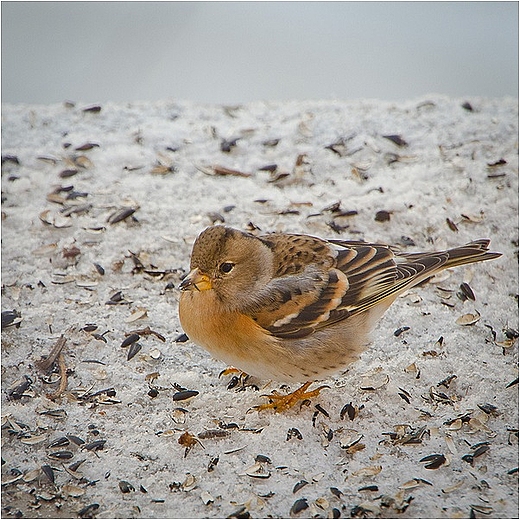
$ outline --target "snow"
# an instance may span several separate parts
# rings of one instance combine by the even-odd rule
[[[512,99],[453,99],[435,95],[406,102],[356,101],[257,102],[233,108],[176,101],[105,104],[98,113],[85,112],[88,103],[2,106],[2,157],[17,156],[2,163],[2,311],[17,309],[23,321],[2,331],[2,482],[19,479],[3,486],[3,516],[21,514],[25,517],[76,517],[85,506],[99,504],[89,513],[98,518],[215,518],[249,514],[253,518],[305,517],[350,516],[421,518],[479,517],[518,518],[518,384],[517,341],[507,339],[506,329],[518,330],[518,102]],[[344,373],[323,383],[329,386],[309,405],[280,414],[250,410],[274,389],[285,391],[281,382],[252,381],[261,389],[227,389],[230,376],[218,377],[226,366],[189,341],[175,342],[182,333],[177,312],[180,279],[187,270],[192,243],[200,231],[221,217],[233,228],[307,233],[323,237],[359,239],[395,244],[406,251],[444,249],[487,236],[502,258],[457,269],[403,296],[388,310],[375,332],[372,346]],[[68,372],[67,389],[53,401],[46,396],[56,390],[35,363],[49,353],[61,334],[67,338],[62,357]],[[107,440],[98,452],[69,444],[73,459],[61,461],[48,458],[50,442],[69,433],[86,441]],[[141,335],[142,348],[131,360],[120,346],[128,332],[148,327],[164,337]],[[188,450],[178,442],[184,431],[196,436],[207,430],[214,431]],[[79,154],[88,159],[73,177],[58,176]],[[9,398],[9,393],[27,374],[33,383],[20,399]],[[477,301],[463,301],[455,295],[464,280],[473,288]],[[420,459],[436,453],[447,459],[438,469],[426,469]],[[177,385],[200,393],[188,401],[172,401]],[[455,324],[458,316],[480,312],[481,318],[471,327]],[[404,431],[426,429],[416,444],[402,443]],[[132,216],[111,225],[108,219],[123,208],[136,209]],[[356,215],[340,217],[324,209],[337,202]],[[484,441],[490,448],[470,463],[462,459]],[[72,186],[87,196],[67,200],[67,190],[53,194],[58,186]],[[215,165],[237,170],[249,176],[213,175]],[[262,167],[272,164],[288,176],[276,182]],[[28,473],[47,464],[55,468],[55,484],[42,473]],[[353,420],[339,413],[348,402],[359,410]],[[84,398],[109,387],[116,391],[107,404],[107,396]],[[238,139],[229,153],[221,151],[221,140]],[[295,501],[305,497],[308,508],[290,512]],[[84,458],[74,477],[63,469]],[[388,222],[374,220],[380,209],[391,213]],[[62,408],[67,416],[59,418],[41,412]],[[61,210],[88,204],[68,217]],[[293,168],[299,155],[307,155],[302,168]],[[497,411],[486,414],[478,405],[494,405]],[[401,147],[387,136],[400,136],[407,144]],[[45,435],[41,443],[25,444],[36,435]],[[74,150],[87,142],[97,145],[86,151]],[[131,483],[130,492],[122,493],[120,481]],[[303,479],[309,483],[293,493],[294,485]],[[106,304],[120,290],[123,300]],[[82,330],[88,323],[98,325],[94,332]],[[457,376],[444,386],[438,384],[450,375]],[[295,427],[303,439],[287,434]],[[338,153],[326,148],[336,142]],[[410,326],[397,337],[393,331]],[[277,138],[277,146],[263,144]]]

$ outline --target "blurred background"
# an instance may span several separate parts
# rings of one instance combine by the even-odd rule
[[[495,97],[518,96],[518,2],[2,2],[2,102],[47,104],[67,100],[87,102],[128,101],[167,99],[192,100],[198,102],[233,104],[261,100],[373,98],[398,101],[436,93],[457,97],[484,96]]]

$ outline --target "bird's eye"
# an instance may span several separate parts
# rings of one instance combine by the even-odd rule
[[[222,273],[227,274],[232,271],[232,268],[233,270],[235,264],[234,264],[230,262],[225,262],[220,265],[220,268],[219,268]]]

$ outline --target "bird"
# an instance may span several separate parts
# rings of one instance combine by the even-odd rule
[[[293,406],[298,400],[316,396],[323,387],[316,390],[308,390],[312,382],[328,378],[347,368],[369,347],[371,334],[380,318],[399,295],[445,269],[500,257],[501,253],[488,251],[490,239],[479,239],[462,246],[442,251],[409,253],[381,243],[335,239],[325,239],[309,235],[278,232],[257,235],[222,225],[214,225],[203,230],[193,244],[189,272],[180,283],[179,316],[182,327],[189,339],[204,348],[217,358],[247,374],[263,379],[288,383],[301,382],[303,386],[288,396],[273,394],[268,404],[259,405],[259,409],[271,408],[281,411]]]

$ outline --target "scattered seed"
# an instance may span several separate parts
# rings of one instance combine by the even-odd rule
[[[120,346],[120,347],[124,348],[138,341],[140,338],[139,334],[135,333],[130,333],[123,341]]]
[[[400,392],[398,394],[401,398],[407,402],[407,404],[410,404],[411,395],[405,390],[399,387]]]
[[[41,469],[45,475],[49,480],[53,485],[55,481],[55,477],[53,468],[49,465],[46,464],[41,466]]]
[[[241,506],[240,508],[229,515],[228,518],[247,519],[251,518],[251,516],[246,506]]]
[[[88,143],[86,143],[75,148],[76,151],[87,151],[100,146],[100,144],[87,142]]]
[[[127,356],[127,361],[129,361],[142,349],[142,345],[140,343],[136,342],[137,343],[132,343],[128,351]]]
[[[464,326],[468,326],[473,325],[479,321],[481,317],[480,313],[476,312],[475,314],[471,313],[468,313],[461,316],[456,320],[456,324]]]
[[[201,499],[204,504],[205,505],[209,505],[209,504],[214,502],[214,499],[210,493],[204,490],[204,491],[201,492]]]
[[[382,471],[382,466],[378,465],[374,465],[376,466],[370,466],[362,468],[352,473],[352,475],[357,476],[364,476],[362,477],[370,476],[374,476],[378,474]]]
[[[369,486],[365,486],[358,489],[358,492],[366,491],[377,492],[379,489],[377,485],[367,485]]]
[[[123,208],[117,211],[108,217],[107,222],[111,224],[115,224],[124,220],[131,216],[135,213],[136,209],[137,208],[126,207],[128,208]]]
[[[479,505],[481,504],[477,505],[470,505],[470,506],[472,512],[477,512],[485,515],[489,515],[495,510],[490,506]]]
[[[381,210],[376,212],[375,219],[377,222],[381,222],[390,221],[391,215],[392,214],[388,211],[384,210]]]
[[[332,494],[338,498],[341,498],[342,494],[343,495],[342,491],[335,487],[331,487],[329,488]]]
[[[70,433],[68,434],[67,434],[66,438],[72,442],[77,446],[81,446],[86,443],[85,442],[82,438],[77,436],[78,435],[71,435]]]
[[[395,330],[393,334],[394,334],[395,337],[399,337],[402,333],[408,330],[410,330],[410,327],[408,326],[403,326],[405,327],[401,327]]]
[[[441,466],[446,462],[446,457],[442,454],[433,454],[422,458],[419,462],[425,463],[425,469],[433,469],[431,470],[437,469]]]
[[[59,447],[64,447],[69,445],[70,441],[67,437],[63,436],[51,442],[47,447],[47,448],[51,449]]]
[[[230,436],[230,432],[226,430],[206,430],[198,434],[198,438],[203,439],[222,438]]]
[[[100,505],[96,503],[93,503],[83,508],[78,512],[78,516],[81,518],[90,519],[94,518],[95,512],[99,509]]]
[[[8,391],[8,398],[11,400],[17,400],[22,398],[27,390],[29,390],[30,386],[32,385],[33,381],[28,375],[24,375],[22,379],[17,381]]]
[[[252,174],[228,168],[216,165],[208,168],[206,167],[197,167],[201,172],[207,175],[227,176],[250,177]]]
[[[387,139],[391,141],[395,144],[400,147],[405,147],[409,144],[399,135],[393,134],[389,135],[383,135],[382,137]]]
[[[189,337],[184,333],[182,333],[175,338],[174,342],[179,343],[183,343],[189,341]]]
[[[271,472],[263,468],[265,467],[261,464],[262,463],[257,462],[255,464],[248,468],[244,471],[244,474],[253,478],[266,479],[270,477],[271,476]]]
[[[135,491],[135,490],[134,486],[127,481],[122,480],[118,483],[120,491],[125,494],[128,493]]]
[[[290,512],[291,516],[297,514],[306,509],[310,506],[309,505],[306,498],[302,498],[297,500],[296,500],[292,506]]]
[[[460,285],[461,292],[464,296],[465,298],[470,300],[475,301],[475,295],[468,283],[465,282]]]
[[[493,405],[488,403],[483,403],[485,404],[477,404],[478,407],[487,414],[489,415],[493,415],[497,414],[498,409],[497,407]]]
[[[71,451],[65,450],[61,451],[60,451],[49,453],[48,456],[49,458],[57,460],[68,460],[72,459],[74,455]]]
[[[470,112],[473,112],[474,110],[472,106],[469,102],[465,101],[461,106],[466,110]]]
[[[371,391],[381,388],[386,385],[389,381],[389,376],[381,372],[370,374],[363,377],[360,386],[361,389]]]
[[[180,401],[189,399],[198,395],[199,395],[199,392],[194,390],[183,390],[178,392],[177,392],[173,395],[172,399],[175,401]]]
[[[211,458],[208,464],[207,469],[208,472],[212,472],[215,468],[217,465],[219,461],[219,457],[218,455],[212,458]]]
[[[288,441],[294,437],[295,437],[299,440],[301,440],[304,438],[303,437],[300,431],[296,428],[290,428],[287,433],[286,440]]]
[[[353,421],[356,416],[357,412],[357,408],[352,405],[352,402],[351,402],[344,405],[340,413],[340,419],[343,420],[346,414],[347,416],[348,414],[349,419]]]
[[[6,311],[1,311],[1,329],[16,325],[18,327],[22,320],[21,313],[15,309],[14,310]]]
[[[100,440],[93,441],[89,443],[82,446],[83,449],[90,451],[99,451],[103,450],[104,446],[105,445],[107,441],[103,439],[98,439]]]
[[[437,382],[437,387],[443,386],[447,389],[448,389],[450,384],[453,380],[457,378],[458,377],[454,374],[448,376],[438,383]]]
[[[308,482],[305,480],[301,480],[295,484],[292,491],[293,493],[294,494],[301,489],[307,485],[308,485]]]

